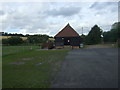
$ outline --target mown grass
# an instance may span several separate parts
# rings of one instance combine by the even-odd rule
[[[36,47],[33,47],[35,48],[31,50],[24,47],[26,49],[22,50],[24,48],[20,47],[22,48],[19,47],[19,51],[16,52],[17,49],[18,51],[18,47],[16,46],[11,47],[7,46],[9,47],[3,47],[3,53],[4,53],[2,57],[2,71],[3,69],[2,76],[2,87],[5,88],[49,88],[52,80],[54,79],[56,73],[60,68],[61,64],[64,59],[66,55],[69,50],[48,50],[46,51],[36,50]],[[23,62],[24,62],[24,64],[14,64],[12,63]],[[13,49],[14,47],[14,51]]]
[[[2,49],[2,55],[5,56],[3,55],[8,55],[22,52],[26,51],[30,51],[32,49],[30,48],[35,49],[40,49],[40,46],[3,46]]]

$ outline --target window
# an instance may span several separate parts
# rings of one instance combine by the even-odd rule
[[[70,40],[67,41],[70,42]]]

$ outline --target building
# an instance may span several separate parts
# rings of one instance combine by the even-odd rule
[[[54,36],[55,40],[55,47],[58,48],[65,48],[63,47],[67,45],[68,46],[72,46],[72,48],[80,48],[81,38],[77,32],[69,25],[69,22],[59,33]]]

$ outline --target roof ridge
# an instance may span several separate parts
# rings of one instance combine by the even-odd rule
[[[66,36],[74,36],[75,37],[80,35],[72,28],[74,27],[71,27],[69,23],[62,29],[62,30],[58,32],[55,36],[56,37],[61,36],[59,37]]]

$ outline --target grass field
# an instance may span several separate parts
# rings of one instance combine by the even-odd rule
[[[59,69],[62,62],[68,51],[69,50],[48,50],[44,51],[40,50],[35,50],[39,48],[38,46],[34,46],[32,50],[31,51],[30,46],[3,46],[2,48],[3,52],[2,59],[2,78],[2,87],[5,88],[49,88],[52,81],[56,73]]]
[[[2,50],[2,54],[3,56],[13,54],[18,53],[22,52],[21,53],[25,51],[30,51],[31,47],[33,49],[40,49],[40,47],[38,46],[3,46]]]
[[[0,36],[0,40],[10,38],[12,36]],[[20,37],[24,40],[26,40],[28,38],[26,37]]]
[[[109,44],[102,44],[90,45],[85,45],[85,48],[118,48],[117,44],[116,43],[113,43]]]

